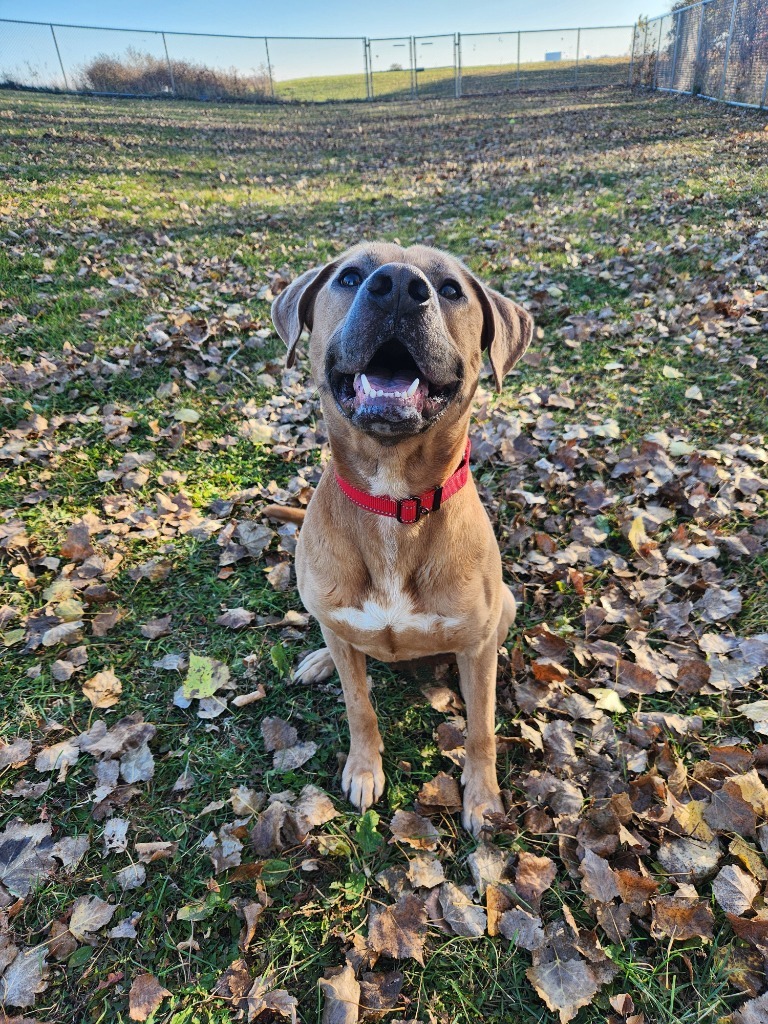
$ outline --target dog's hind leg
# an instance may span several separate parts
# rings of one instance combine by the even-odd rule
[[[330,652],[326,646],[305,656],[294,671],[292,677],[296,682],[307,683],[320,682],[330,677],[335,670],[335,665]]]
[[[370,699],[366,674],[366,656],[325,627],[321,626],[328,648],[341,680],[345,701],[350,732],[350,748],[342,776],[342,789],[352,804],[363,814],[383,794],[385,783],[381,754],[383,746],[375,711]]]

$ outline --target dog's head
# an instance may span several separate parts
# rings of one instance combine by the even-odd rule
[[[488,354],[497,387],[527,348],[534,328],[531,316],[517,304],[482,284],[460,261],[439,250],[423,246],[404,247],[388,243],[360,244],[326,265],[305,272],[276,298],[271,309],[275,328],[288,347],[288,366],[294,362],[296,345],[305,326],[311,331],[310,357],[314,376],[324,400],[326,416],[340,415],[359,429],[382,439],[394,440],[426,431],[443,417],[465,413],[476,388],[484,352]]]

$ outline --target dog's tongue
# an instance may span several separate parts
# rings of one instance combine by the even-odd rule
[[[388,391],[406,391],[412,384],[413,378],[403,375],[394,375],[394,376],[374,374],[368,374],[367,379],[372,389]]]

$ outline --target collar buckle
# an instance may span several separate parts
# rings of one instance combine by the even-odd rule
[[[439,510],[442,502],[443,485],[434,488],[432,496],[432,503],[430,508],[423,504],[420,495],[397,500],[396,505],[396,519],[402,524],[412,524],[417,522],[423,517]]]

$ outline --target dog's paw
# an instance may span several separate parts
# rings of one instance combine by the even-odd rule
[[[324,647],[305,656],[294,671],[292,678],[296,681],[305,684],[322,681],[330,677],[336,669],[329,650]]]
[[[385,779],[380,753],[373,751],[369,753],[359,754],[350,753],[345,764],[342,776],[342,790],[352,805],[362,814],[383,795],[385,784]]]
[[[465,785],[463,799],[462,823],[467,830],[477,837],[484,826],[488,825],[486,815],[505,812],[498,785],[494,782],[468,780]]]

